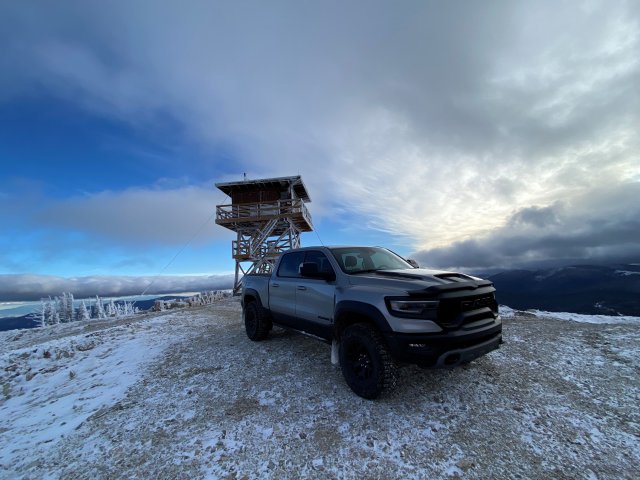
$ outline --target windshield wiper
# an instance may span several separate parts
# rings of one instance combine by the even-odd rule
[[[354,275],[358,274],[367,273],[377,272],[381,269],[367,269],[365,270],[361,270],[353,272],[351,272],[348,274]]]

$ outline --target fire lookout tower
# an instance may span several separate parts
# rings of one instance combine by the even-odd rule
[[[235,295],[241,288],[241,275],[252,273],[270,273],[280,252],[300,247],[300,233],[313,231],[312,219],[305,204],[311,201],[300,176],[293,176],[226,183],[215,183],[216,187],[231,197],[231,205],[216,205],[216,223],[237,233],[237,239],[232,242],[232,257],[236,260],[234,290]]]

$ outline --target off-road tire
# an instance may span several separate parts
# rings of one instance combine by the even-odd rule
[[[268,317],[268,313],[256,302],[254,301],[245,306],[244,313],[244,320],[246,333],[249,339],[253,341],[260,341],[265,339],[272,327],[272,322]]]
[[[383,392],[389,392],[397,386],[397,371],[396,366],[379,332],[373,327],[364,323],[357,323],[346,328],[340,340],[339,353],[340,364],[343,376],[348,386],[359,396],[366,399],[375,399]]]

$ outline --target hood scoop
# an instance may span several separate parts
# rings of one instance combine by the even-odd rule
[[[446,273],[442,274],[437,274],[433,276],[447,282],[440,285],[435,285],[425,288],[425,289],[413,290],[406,292],[411,296],[429,296],[438,295],[442,293],[462,291],[472,291],[489,288],[493,291],[495,290],[491,281],[472,278],[463,274],[451,273]]]
[[[471,277],[460,273],[442,273],[433,275],[437,278],[454,282],[466,282],[475,280]]]
[[[406,278],[414,280],[424,278],[424,275],[417,274],[405,273],[403,271],[391,270],[377,270],[374,274],[379,275],[400,278]]]

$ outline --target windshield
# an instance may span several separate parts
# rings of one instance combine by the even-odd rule
[[[349,248],[340,248],[330,249],[333,255],[343,272],[350,274],[354,274],[382,270],[405,269],[413,269],[412,266],[399,256],[388,250],[378,247],[353,247]]]

